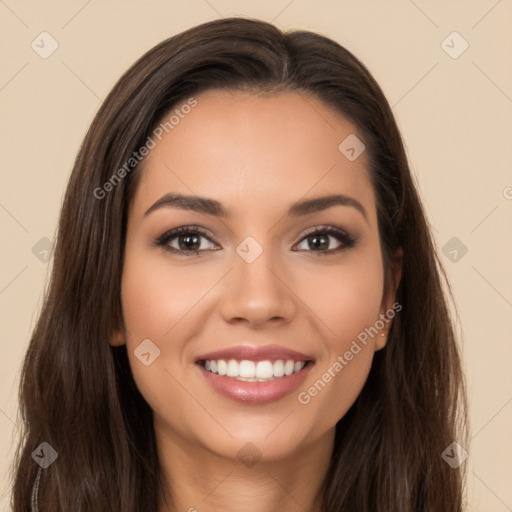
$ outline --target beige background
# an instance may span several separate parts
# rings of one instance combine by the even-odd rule
[[[271,2],[220,0],[123,1],[81,0],[48,2],[0,0],[3,64],[0,71],[0,102],[3,122],[0,209],[2,244],[0,267],[1,349],[0,433],[0,511],[9,510],[7,470],[13,452],[12,441],[17,429],[17,390],[20,366],[39,307],[49,264],[44,262],[45,238],[54,239],[60,203],[77,149],[96,110],[121,73],[149,48],[164,39],[194,25],[217,18],[240,14],[275,22],[280,28],[304,28],[324,33],[347,47],[369,67],[390,101],[404,137],[412,168],[417,178],[458,305],[471,406],[472,439],[468,464],[468,511],[499,512],[512,511],[512,376],[511,367],[512,259],[512,70],[512,1],[370,1],[282,0]],[[30,45],[45,30],[58,42],[58,49],[45,60]],[[451,247],[441,250],[453,236],[467,247],[467,253],[452,262]],[[452,36],[442,43],[455,30],[470,46],[457,58],[452,58],[444,48],[453,53],[463,48],[463,39]]]

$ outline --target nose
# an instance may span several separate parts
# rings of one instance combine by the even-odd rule
[[[270,251],[265,251],[254,261],[249,263],[235,253],[234,267],[228,275],[221,301],[221,312],[225,322],[234,323],[246,322],[252,327],[261,327],[268,323],[288,323],[294,316],[296,309],[296,300],[293,291],[293,284],[289,282],[289,274],[285,274],[271,259]]]

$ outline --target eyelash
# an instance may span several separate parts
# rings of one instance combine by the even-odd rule
[[[355,246],[357,239],[353,237],[345,231],[333,226],[317,227],[309,231],[300,239],[299,243],[311,236],[317,234],[332,235],[343,244],[338,248],[325,251],[316,251],[312,250],[308,251],[314,253],[318,256],[328,256],[351,248]],[[166,232],[156,239],[155,245],[169,252],[185,256],[191,256],[198,255],[206,250],[185,251],[169,247],[167,244],[173,239],[182,234],[194,234],[202,236],[211,242],[212,241],[204,230],[195,226],[182,226]]]

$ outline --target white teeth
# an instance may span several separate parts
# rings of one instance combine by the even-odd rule
[[[294,365],[294,373],[296,373],[302,369],[304,365],[304,362],[295,362]]]
[[[229,360],[227,364],[227,376],[230,377],[236,377],[240,375],[239,372],[239,366],[236,360]]]
[[[274,362],[273,367],[273,375],[276,377],[280,377],[284,376],[284,362],[281,360],[279,360]]]
[[[242,360],[239,365],[239,376],[245,378],[254,378],[256,375],[256,366],[254,362],[246,360]]]
[[[256,377],[260,379],[269,379],[273,377],[273,366],[271,362],[269,361],[259,361],[256,366]]]
[[[284,360],[277,360],[273,362],[269,360],[260,361],[256,362],[248,360],[243,360],[239,361],[232,359],[228,361],[220,359],[221,360],[208,360],[203,363],[206,370],[220,375],[235,378],[238,380],[248,382],[264,382],[285,376],[289,376],[302,370],[306,363],[304,361]]]
[[[218,360],[217,363],[217,373],[222,376],[227,374],[227,364],[225,360]]]

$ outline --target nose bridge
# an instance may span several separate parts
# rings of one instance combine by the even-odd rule
[[[276,287],[275,281],[277,280],[275,267],[276,267],[275,256],[269,240],[263,246],[252,237],[248,237],[238,245],[236,249],[236,256],[234,262],[235,267],[234,272],[237,280],[244,283],[244,286],[256,287],[259,288]]]
[[[264,246],[253,237],[247,237],[236,248],[233,260],[233,269],[228,279],[228,283],[222,304],[222,313],[227,321],[236,318],[244,318],[249,321],[261,323],[268,319],[279,318],[289,320],[293,312],[293,296],[285,284],[284,276],[280,276],[279,266],[268,236]]]

